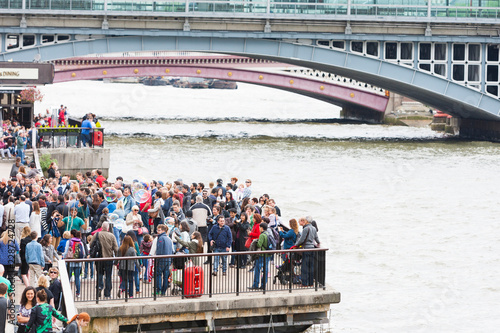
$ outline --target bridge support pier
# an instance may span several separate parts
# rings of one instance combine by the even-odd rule
[[[496,121],[491,121],[471,119],[459,118],[449,118],[449,124],[447,124],[447,128],[449,125],[454,131],[454,133],[458,133],[459,137],[467,139],[478,140],[485,140],[489,141],[500,142],[500,122]]]
[[[385,113],[367,109],[363,108],[344,107],[340,113],[340,117],[344,119],[353,120],[363,122],[373,123],[378,124],[383,122],[384,117]]]

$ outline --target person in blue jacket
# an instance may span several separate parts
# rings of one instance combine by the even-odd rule
[[[213,249],[213,252],[216,253],[229,252],[232,242],[232,236],[230,228],[225,224],[225,219],[223,215],[218,215],[216,220],[217,222],[217,226],[212,227],[208,235],[209,242]],[[220,257],[222,257],[222,267],[223,275],[226,275],[227,265],[227,256],[214,256],[214,270],[212,274],[216,276],[218,271],[219,265]]]

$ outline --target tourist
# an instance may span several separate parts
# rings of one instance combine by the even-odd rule
[[[246,187],[245,188],[243,192],[243,194],[242,198],[250,198],[252,193],[252,189],[251,187],[252,183],[250,179],[247,179],[245,182]]]
[[[235,227],[235,238],[236,238],[234,243],[236,252],[240,252],[247,251],[245,244],[247,239],[248,231],[250,227],[247,216],[245,212],[241,213],[241,214],[239,219],[236,219],[234,229]],[[242,268],[246,267],[248,256],[246,255],[237,255],[237,260],[239,260],[239,267]]]
[[[300,234],[297,221],[295,219],[291,219],[289,222],[289,227],[290,227],[285,233],[283,226],[279,226],[279,233],[280,237],[284,240],[283,247],[284,250],[290,249],[291,247],[295,245],[296,242],[298,237],[300,237]]]
[[[258,255],[255,263],[253,285],[248,289],[264,289],[267,282],[267,278],[269,270],[269,266],[268,264],[272,256],[267,254]],[[268,227],[267,223],[263,222],[259,224],[260,234],[256,246],[256,251],[264,251],[268,250],[268,238],[269,236],[267,232]],[[262,280],[261,277],[261,270],[263,270],[262,275]],[[259,283],[261,284],[259,288]]]
[[[184,214],[190,209],[191,203],[191,194],[190,189],[188,185],[184,184],[182,187],[182,192],[183,196],[182,203],[182,209],[184,213]]]
[[[160,295],[164,297],[169,286],[168,280],[170,275],[171,258],[162,258],[157,260],[156,268],[156,286],[157,288],[156,293]],[[158,236],[156,239],[156,244],[152,245],[151,255],[170,255],[174,254],[173,249],[173,245],[171,240],[166,234],[167,227],[164,225],[158,225]]]
[[[198,231],[198,227],[197,223],[193,218],[193,212],[192,210],[188,210],[185,215],[186,215],[186,219],[185,221],[187,224],[189,228],[189,235],[191,236],[194,231]]]
[[[32,241],[30,234],[31,234],[31,230],[28,225],[22,230],[21,237],[20,248],[19,255],[20,253],[21,264],[20,269],[21,279],[26,287],[30,285],[28,278],[29,270],[29,266],[26,259],[26,248],[28,244]]]
[[[51,162],[47,171],[48,176],[49,180],[51,178],[55,178],[55,172],[58,168],[56,162]]]
[[[168,213],[169,216],[174,217],[179,221],[181,221],[185,220],[185,216],[181,208],[181,205],[179,201],[177,200],[176,199],[173,203],[171,208],[169,212]]]
[[[134,276],[135,286],[136,290],[136,294],[140,293],[140,282],[139,284],[140,278],[140,272],[141,268],[139,260],[139,265],[135,265]],[[137,256],[141,256],[140,248],[139,245],[137,237],[134,231],[130,229],[127,233],[127,235],[131,237],[134,245],[134,249],[136,250],[136,254]],[[141,244],[142,242],[142,235],[141,237]]]
[[[57,252],[52,244],[52,237],[49,233],[42,238],[42,239],[40,243],[42,245],[42,249],[44,254],[45,264],[44,270],[47,271],[53,266],[54,258],[58,260],[60,259],[59,254],[58,256]]]
[[[63,316],[60,312],[54,309],[51,305],[47,304],[47,293],[43,290],[41,290],[36,293],[37,305],[32,309],[29,320],[26,326],[26,331],[29,331],[32,327],[36,328],[35,331],[37,333],[52,333],[52,318],[54,317],[65,323],[67,322],[67,318]]]
[[[153,226],[150,231],[151,233],[155,233],[157,229],[158,224],[163,224],[165,218],[162,207],[164,204],[164,202],[162,198],[162,194],[159,190],[155,194],[154,205],[155,206],[147,211],[150,218],[153,219]],[[139,217],[141,217],[140,214]]]
[[[5,332],[5,330],[7,323],[7,317],[8,303],[6,295],[7,297],[8,286],[4,283],[0,282],[0,332],[3,333]]]
[[[43,274],[43,270],[45,266],[45,262],[42,247],[37,241],[38,235],[36,231],[32,231],[30,234],[31,241],[26,246],[26,261],[29,266],[29,277],[30,285],[33,286],[41,275]]]
[[[68,241],[66,243],[66,247],[64,252],[62,256],[66,259],[81,259],[86,257],[87,255],[85,247],[81,241],[81,234],[79,230],[73,229],[70,232],[73,237]],[[80,282],[80,278],[82,267],[82,262],[69,262],[68,269],[68,275],[71,279],[72,274],[74,274],[76,290],[76,298],[80,297],[80,289],[81,285]]]
[[[36,231],[40,238],[41,236],[42,231],[41,224],[41,216],[40,207],[38,201],[34,201],[32,204],[32,212],[29,219],[29,224],[30,228],[32,231]]]
[[[149,234],[143,235],[143,239],[139,247],[140,252],[142,257],[143,256],[149,256],[151,251],[151,249],[153,242],[152,236]],[[142,264],[145,268],[143,280],[148,282],[147,270],[148,272],[149,262],[147,258],[146,259],[142,259]]]
[[[30,206],[26,202],[26,198],[23,194],[20,197],[20,203],[16,205],[14,209],[15,219],[15,230],[16,239],[19,243],[21,238],[21,233],[24,227],[29,226],[30,218]]]
[[[125,223],[122,229],[121,238],[130,230],[131,230],[135,233],[136,237],[142,241],[142,236],[138,237],[139,228],[143,228],[143,222],[140,214],[139,213],[139,207],[136,205],[134,205],[131,212],[126,216]]]
[[[5,298],[7,298],[7,293],[10,295],[13,291],[11,282],[6,278],[4,277],[5,269],[3,265],[1,263],[0,265],[0,283],[2,283],[6,285],[7,287],[6,293],[4,295]],[[1,295],[0,298],[3,298]],[[0,331],[1,333],[1,329]]]
[[[296,241],[295,246],[306,249],[311,249],[317,246],[319,247],[320,243],[317,233],[316,229],[309,223],[305,217],[301,217],[299,220],[299,224],[303,227],[302,232],[300,238]],[[314,252],[302,252],[301,278],[301,282],[303,286],[312,286],[314,281]]]
[[[128,294],[131,299],[133,296],[134,288],[134,272],[137,266],[139,266],[139,262],[136,260],[124,259],[126,260],[119,260],[119,273],[121,280],[120,289],[117,294],[117,297],[120,297],[122,292],[126,292],[128,289]],[[137,257],[136,251],[133,240],[128,234],[123,239],[122,243],[119,249],[119,253],[121,257]]]
[[[180,237],[176,234],[174,234],[175,240],[180,239],[185,243],[189,242],[190,237],[189,232],[189,227],[186,221],[184,221],[180,223]],[[176,249],[178,253],[179,252],[189,253],[189,249],[181,244],[182,243],[179,243]]]
[[[25,162],[25,151],[26,139],[26,135],[24,131],[23,130],[19,130],[17,135],[16,142],[16,151],[17,155],[20,159],[21,163],[24,164]]]
[[[74,315],[68,322],[68,324],[65,329],[63,333],[81,333],[83,327],[87,327],[89,325],[90,321],[90,317],[88,313],[84,312],[82,312],[82,313]]]
[[[203,241],[201,235],[198,231],[195,231],[190,237],[191,240],[187,242],[183,241],[179,236],[175,235],[176,241],[188,249],[189,253],[190,254],[203,253]],[[192,259],[192,263],[195,267],[200,265],[200,257],[195,257],[193,258]]]
[[[112,281],[113,257],[118,256],[118,246],[116,240],[114,236],[109,230],[109,223],[105,221],[102,225],[102,230],[94,235],[90,244],[90,249],[98,237],[101,246],[103,258],[111,258],[106,261],[97,261],[98,285],[98,293],[97,297],[100,298],[102,290],[104,289],[104,297],[109,298],[111,295],[112,285]],[[105,283],[104,280],[104,275],[105,277]]]
[[[216,219],[217,223],[217,226],[214,226],[210,231],[208,237],[209,241],[214,253],[220,253],[229,252],[232,242],[232,236],[230,228],[225,224],[225,220],[223,215],[219,215]],[[223,275],[226,276],[227,264],[227,256],[214,256],[214,267],[212,275],[216,276],[218,271],[219,265],[219,259],[222,259],[222,267]]]
[[[80,136],[83,148],[84,146],[85,148],[88,142],[89,146],[90,147],[91,138],[90,136],[90,132],[92,128],[92,127],[91,123],[92,119],[91,117],[84,120],[81,125],[81,134]]]
[[[36,292],[43,290],[46,292],[47,296],[47,303],[48,303],[53,306],[54,306],[54,297],[51,291],[48,289],[50,285],[50,283],[46,276],[45,275],[41,275],[43,276],[40,276],[37,282],[37,287],[35,288]]]
[[[29,286],[24,289],[24,290],[21,296],[20,305],[17,317],[18,328],[17,333],[24,333],[30,331],[26,329],[26,324],[29,322],[32,309],[36,306],[37,301],[35,296],[36,292],[35,287]]]
[[[80,218],[77,216],[78,212],[78,211],[77,207],[71,207],[70,212],[71,215],[66,217],[62,220],[64,223],[65,227],[65,231],[69,231],[74,230],[80,231],[81,229],[86,230],[88,226],[85,222],[85,221]]]
[[[19,244],[14,238],[9,236],[9,230],[5,230],[1,235],[0,240],[0,264],[4,266],[6,273],[8,279],[13,279],[15,271],[15,256],[12,250],[16,252],[20,250]]]
[[[53,295],[54,297],[54,307],[59,311],[62,307],[62,285],[60,280],[59,279],[59,272],[58,268],[54,267],[53,267],[49,269],[49,276],[50,282],[49,280],[50,285],[48,288]]]
[[[203,202],[203,197],[197,196],[195,200],[197,202],[189,208],[192,213],[193,220],[197,222],[198,230],[202,236],[203,241],[205,242],[207,241],[208,231],[207,222],[207,218],[212,215],[211,208]]]

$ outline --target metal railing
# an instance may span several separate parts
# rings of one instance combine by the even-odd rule
[[[73,127],[43,127],[37,129],[37,148],[80,148],[84,145],[92,148],[99,147],[104,147],[104,128],[93,128],[85,139],[81,131],[89,128]]]
[[[150,299],[156,300],[162,297],[174,297],[185,298],[226,294],[261,293],[281,291],[312,290],[325,289],[325,261],[327,248],[315,248],[312,249],[264,251],[211,253],[187,255],[183,254],[172,255],[104,258],[68,259],[63,263],[69,271],[71,281],[72,297],[77,302],[95,302],[122,299],[126,302],[131,298]],[[160,273],[166,266],[169,273],[167,288],[160,288],[164,278]],[[256,270],[260,265],[259,284],[255,285],[256,272],[248,270],[252,262]],[[224,257],[227,262],[225,273],[222,264]],[[217,272],[213,275],[216,265],[216,261],[220,261]],[[310,278],[306,281],[302,280],[303,273]],[[263,277],[267,277],[267,283],[262,282]],[[130,274],[124,268],[133,269]],[[77,291],[77,283],[81,285]],[[308,270],[308,275],[302,270]],[[232,261],[234,266],[229,265]],[[268,264],[264,265],[266,259]]]
[[[173,0],[167,1],[117,0],[0,0],[0,10],[20,10],[27,14],[42,11],[62,11],[70,11],[76,14],[88,15],[88,13],[110,15],[124,13],[153,13],[157,15],[177,13],[233,13],[266,14],[273,15],[274,17],[296,15],[379,16],[425,18],[452,18],[475,19],[479,18],[490,19],[497,19],[500,15],[500,7],[497,2],[489,1],[468,1],[458,0],[447,6],[431,1],[402,1],[396,2],[343,0],[331,2],[285,1],[258,0],[254,1],[236,0],[211,0],[207,1]]]

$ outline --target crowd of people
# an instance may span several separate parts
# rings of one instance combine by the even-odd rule
[[[81,279],[97,279],[98,289],[97,297],[110,298],[112,291],[112,274],[116,263],[121,282],[119,290],[115,291],[118,298],[127,290],[129,298],[141,292],[139,279],[151,284],[148,256],[159,255],[231,252],[235,254],[214,256],[211,274],[225,276],[230,267],[246,268],[253,272],[254,278],[251,289],[265,288],[270,255],[236,255],[244,251],[263,251],[296,247],[308,249],[319,246],[318,227],[311,217],[292,219],[285,225],[281,217],[281,211],[273,198],[266,194],[255,196],[250,178],[239,184],[235,176],[226,185],[221,178],[209,183],[184,183],[181,178],[171,182],[153,181],[146,183],[136,179],[127,185],[121,176],[112,181],[105,178],[101,170],[76,174],[76,180],[61,174],[56,163],[51,163],[47,178],[35,171],[35,166],[25,169],[17,158],[9,178],[0,182],[0,194],[3,200],[0,206],[0,263],[5,266],[6,279],[0,281],[12,281],[18,273],[25,286],[17,322],[27,329],[36,322],[41,328],[48,319],[39,317],[38,310],[33,312],[36,303],[48,308],[43,314],[51,313],[57,317],[61,301],[61,292],[57,266],[57,260],[94,257],[110,258],[110,261],[101,261],[94,267],[93,263],[69,262],[67,268],[75,283],[76,298],[80,297]],[[155,268],[157,295],[165,295],[168,288],[172,259],[157,259]],[[303,252],[300,284],[312,287],[314,280],[314,266],[309,252]],[[19,255],[19,264],[6,254],[12,246]],[[192,261],[196,266],[208,263],[197,257]],[[136,256],[137,260],[116,260],[115,258]],[[14,235],[6,229],[13,219]],[[37,313],[36,319],[32,319],[33,313]]]

